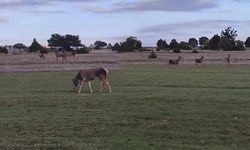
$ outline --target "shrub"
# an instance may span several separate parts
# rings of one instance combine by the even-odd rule
[[[84,48],[80,48],[75,51],[79,54],[85,54],[89,53],[89,50],[87,48],[83,47]]]
[[[179,47],[180,49],[185,50],[192,50],[192,49],[188,43],[183,41],[181,43],[180,41]]]
[[[235,45],[234,50],[241,51],[246,50],[244,46],[244,42],[239,40],[237,40],[236,42],[235,40]]]
[[[153,51],[149,54],[148,58],[150,59],[154,59],[157,58],[157,54]]]
[[[179,49],[175,49],[174,48],[173,53],[181,53],[181,50]]]
[[[196,50],[193,50],[192,53],[200,53]]]
[[[0,53],[8,54],[8,49],[5,47],[0,47]]]

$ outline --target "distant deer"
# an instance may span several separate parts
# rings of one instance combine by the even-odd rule
[[[228,54],[228,57],[223,60],[228,64],[232,63],[231,62],[231,54]]]
[[[199,64],[203,64],[204,55],[203,57],[202,55],[200,59],[195,59],[196,65]]]
[[[58,62],[58,58],[61,57],[62,57],[62,62],[66,62],[67,56],[65,53],[60,51],[61,52],[55,51],[56,58],[56,62]]]
[[[76,51],[71,51],[73,52],[65,52],[63,53],[67,55],[67,57],[71,57],[72,56],[74,60],[75,61],[77,53]]]
[[[111,93],[111,87],[107,79],[108,71],[107,69],[103,68],[96,68],[94,69],[90,69],[80,70],[77,74],[72,80],[75,90],[79,93],[81,93],[81,90],[84,83],[88,83],[90,90],[91,93],[93,93],[93,90],[92,90],[90,81],[95,80],[93,79],[98,78],[101,82],[101,87],[100,92],[101,94],[103,90],[103,86],[107,85],[109,90],[109,93]],[[79,84],[79,88],[77,90],[77,88]]]
[[[183,59],[180,55],[177,60],[174,60],[170,59],[169,61],[169,65],[178,65],[181,60],[183,60]]]
[[[46,60],[44,59],[46,59],[45,54],[45,53],[40,52],[39,55],[40,59]]]

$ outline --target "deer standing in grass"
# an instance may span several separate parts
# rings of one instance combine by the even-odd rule
[[[180,55],[177,60],[174,60],[170,59],[169,61],[169,65],[178,65],[179,64],[182,59],[183,61],[183,59]]]
[[[223,60],[228,64],[232,63],[231,62],[231,54],[228,54],[228,57]]]
[[[58,62],[58,58],[61,57],[62,57],[62,62],[66,62],[67,56],[64,52],[61,52],[55,51],[56,58],[56,62]]]
[[[108,71],[107,69],[103,68],[97,68],[93,69],[88,69],[80,70],[74,78],[72,79],[74,87],[76,91],[76,92],[81,93],[81,90],[84,83],[88,83],[90,90],[91,93],[93,93],[93,90],[92,90],[90,81],[95,80],[93,79],[98,78],[101,82],[101,87],[100,92],[101,94],[103,90],[103,86],[107,85],[109,90],[109,93],[111,93],[111,87],[107,79]],[[77,90],[78,85],[79,87]]]
[[[72,56],[74,61],[77,61],[77,56],[76,58],[77,52],[76,51],[66,52],[65,50],[64,55],[65,53],[66,57],[71,57]]]
[[[46,58],[45,53],[40,52],[39,55],[40,59],[41,59],[45,60]]]
[[[196,65],[201,64],[203,64],[204,55],[203,57],[202,55],[200,59],[195,59]]]

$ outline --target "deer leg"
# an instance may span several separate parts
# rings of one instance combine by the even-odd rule
[[[91,87],[91,82],[89,81],[88,83],[91,93],[93,93],[93,91]]]
[[[107,80],[106,83],[109,89],[109,93],[112,93],[111,87],[109,83],[108,82]]]
[[[65,61],[65,59],[66,58],[62,57],[62,63],[66,62]]]
[[[103,89],[103,82],[101,80],[101,84],[100,93],[102,93]]]
[[[81,90],[83,85],[83,81],[81,81],[80,84],[78,91],[78,93],[81,93]]]
[[[102,93],[103,86],[107,85],[109,90],[109,93],[112,93],[111,87],[108,82],[109,81],[105,80],[101,82],[101,91],[100,92]]]

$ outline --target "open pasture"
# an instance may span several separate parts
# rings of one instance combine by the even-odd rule
[[[64,62],[60,57],[56,62],[56,56],[54,52],[49,53],[45,55],[46,59],[39,59],[39,53],[31,53],[19,55],[14,55],[10,54],[6,55],[4,54],[0,54],[0,72],[19,72],[42,71],[76,71],[85,68],[92,68],[101,66],[110,69],[117,69],[120,65],[133,64],[159,64],[168,65],[169,59],[176,59],[180,56],[183,58],[180,64],[191,65],[196,64],[195,59],[201,58],[201,56],[204,56],[203,63],[206,64],[226,64],[225,59],[230,53],[231,57],[231,64],[235,64],[240,65],[245,64],[250,64],[250,51],[200,51],[202,53],[194,54],[187,50],[183,50],[182,53],[174,53],[171,51],[164,51],[156,52],[158,57],[155,59],[148,59],[149,52],[135,52],[119,53],[109,50],[94,50],[87,54],[77,54],[75,58],[69,56]]]
[[[133,149],[137,150],[144,149],[207,149],[244,150],[250,148],[250,68],[246,65],[206,65],[202,66],[188,65],[173,66],[161,65],[127,65],[115,70],[111,70],[109,78],[113,90],[113,94],[99,94],[99,81],[93,81],[94,94],[90,94],[88,87],[84,85],[82,94],[73,93],[71,79],[77,72],[46,72],[24,73],[0,73],[0,149],[115,149]]]

